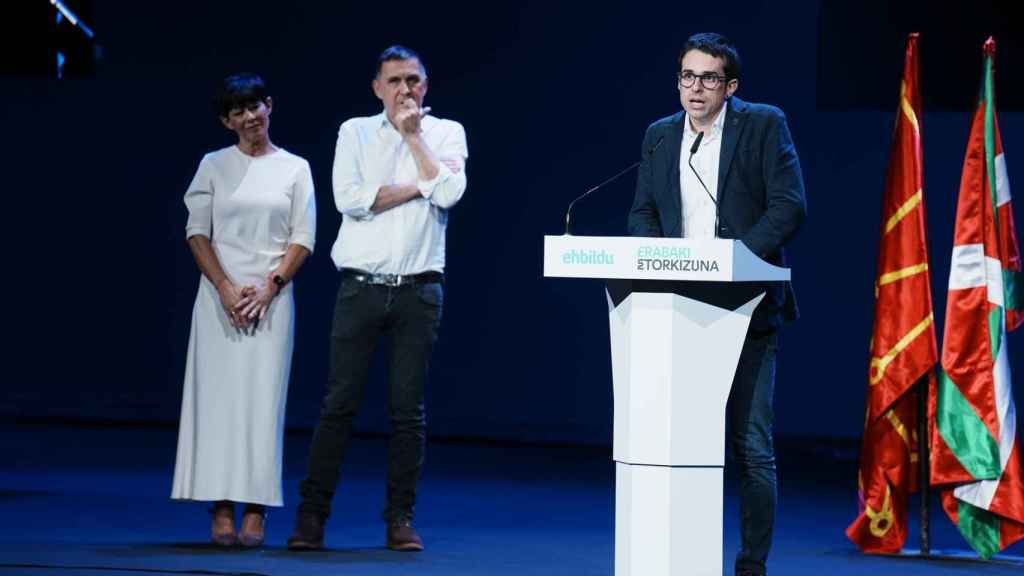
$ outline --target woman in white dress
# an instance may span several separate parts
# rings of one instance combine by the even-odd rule
[[[260,77],[244,73],[226,78],[216,96],[217,111],[223,125],[238,136],[238,144],[205,155],[184,198],[189,212],[186,239],[202,274],[193,311],[185,374],[177,455],[171,498],[213,502],[211,540],[220,545],[260,546],[264,539],[265,506],[282,506],[281,485],[282,447],[285,406],[292,357],[294,305],[291,280],[315,245],[315,198],[309,162],[274,145],[268,136],[272,102]],[[235,503],[245,503],[240,531],[235,530]]]

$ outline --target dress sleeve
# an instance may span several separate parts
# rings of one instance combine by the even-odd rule
[[[316,225],[316,207],[314,187],[309,163],[304,161],[294,184],[290,216],[291,233],[289,243],[304,246],[312,253],[314,249]]]
[[[204,156],[200,163],[196,173],[184,196],[184,201],[189,214],[186,227],[186,239],[196,235],[201,235],[211,239],[212,231],[212,209],[214,189],[213,180],[213,172],[208,156]]]

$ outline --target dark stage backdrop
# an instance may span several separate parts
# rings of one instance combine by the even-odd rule
[[[0,415],[175,423],[178,416],[186,344],[198,273],[185,244],[183,193],[203,153],[234,143],[211,112],[210,96],[219,77],[246,69],[264,75],[274,96],[273,140],[312,162],[318,200],[318,248],[297,279],[298,324],[287,416],[290,427],[312,427],[326,380],[328,336],[337,278],[329,253],[341,219],[333,205],[330,174],[337,128],[345,118],[381,110],[370,89],[374,58],[385,46],[400,42],[421,51],[432,79],[428,102],[438,115],[463,122],[470,145],[468,192],[450,216],[445,317],[428,388],[429,428],[433,435],[600,444],[610,442],[612,401],[605,297],[600,282],[542,279],[542,235],[559,233],[568,200],[636,159],[646,125],[679,109],[674,77],[678,48],[692,32],[719,30],[738,42],[745,62],[738,95],[785,109],[804,168],[810,215],[789,253],[803,318],[784,331],[776,391],[777,431],[788,436],[856,437],[861,433],[881,194],[892,129],[906,32],[922,31],[926,192],[937,322],[942,326],[959,173],[980,72],[981,46],[988,32],[997,33],[1001,123],[1011,183],[1024,183],[1024,116],[1018,70],[1024,63],[1006,10],[977,2],[946,26],[947,16],[916,7],[887,8],[880,2],[829,8],[815,1],[714,4],[702,9],[680,2],[536,3],[226,2],[124,3],[67,1],[89,13],[102,48],[100,60],[61,82],[21,72],[0,78],[4,185],[11,265],[5,274],[8,328]],[[580,203],[574,219],[579,234],[623,235],[635,179],[632,175]],[[363,432],[387,430],[381,357],[358,423]],[[1010,341],[1020,406],[1024,372],[1020,358],[1024,334],[1013,334]],[[6,49],[4,59],[34,58],[32,42]],[[31,37],[35,24],[26,23],[21,35]]]

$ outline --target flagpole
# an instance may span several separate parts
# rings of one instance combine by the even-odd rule
[[[921,498],[920,505],[920,555],[925,556],[930,556],[930,535],[929,514],[930,492],[930,473],[928,411],[928,398],[930,377],[926,374],[917,382],[918,409],[918,444],[919,466],[919,489]]]

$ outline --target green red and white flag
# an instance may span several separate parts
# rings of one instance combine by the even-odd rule
[[[1024,321],[1020,255],[1014,226],[1010,190],[995,108],[995,43],[990,37],[983,46],[984,64],[978,103],[972,121],[960,185],[939,378],[929,400],[931,427],[931,484],[942,487],[943,508],[972,548],[985,559],[1024,537],[1024,477],[1008,357],[1007,334]]]
[[[867,387],[867,405],[858,479],[859,512],[846,531],[847,536],[866,553],[894,553],[900,550],[906,538],[908,497],[918,486],[917,392],[915,384],[922,379],[933,380],[938,357],[930,286],[922,171],[921,102],[918,77],[918,34],[911,34],[908,39],[891,151],[881,209],[881,232],[875,290],[874,322],[870,350],[871,356]]]

